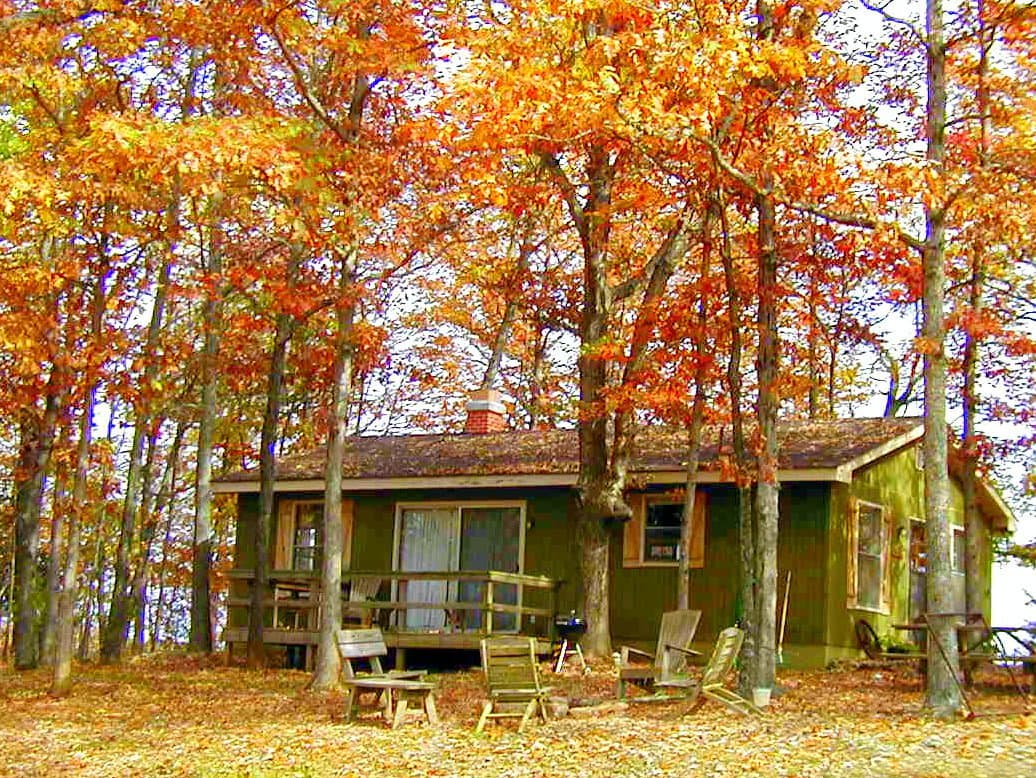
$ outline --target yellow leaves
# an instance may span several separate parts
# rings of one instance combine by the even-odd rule
[[[937,765],[938,775],[1025,775],[1036,757],[1032,716],[1014,712],[965,722],[935,722],[923,716],[921,682],[910,672],[855,670],[780,672],[778,682],[785,691],[761,719],[724,715],[713,701],[696,714],[687,716],[687,701],[631,706],[624,710],[590,707],[590,716],[569,716],[530,726],[519,736],[508,720],[490,725],[483,736],[472,733],[484,696],[484,683],[476,669],[433,675],[442,727],[429,727],[416,716],[397,731],[385,727],[378,712],[364,713],[351,725],[342,720],[343,692],[304,692],[308,674],[277,669],[259,673],[224,667],[220,656],[207,659],[167,654],[133,659],[127,667],[82,666],[73,695],[57,704],[45,694],[48,675],[0,669],[0,702],[6,713],[0,724],[0,755],[6,768],[18,774],[262,775],[365,776],[375,772],[390,778],[415,775],[500,776],[578,775],[582,778],[660,775],[900,775],[908,765]],[[604,663],[592,663],[591,674],[551,675],[556,695],[571,699],[611,701],[615,673]],[[1021,710],[1018,693],[1001,691],[986,709]]]
[[[600,69],[599,74],[600,81],[605,91],[611,94],[618,94],[621,90],[618,73],[613,66],[607,65]]]

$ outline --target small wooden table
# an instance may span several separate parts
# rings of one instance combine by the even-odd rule
[[[383,692],[386,721],[390,723],[392,729],[396,729],[404,722],[410,701],[415,701],[424,712],[430,725],[438,725],[439,721],[434,698],[434,684],[430,682],[387,677],[359,677],[344,680],[343,685],[347,686],[346,715],[348,721],[352,720],[358,707],[358,699],[360,694],[365,691]]]

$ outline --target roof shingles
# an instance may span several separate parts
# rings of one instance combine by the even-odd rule
[[[578,442],[576,430],[540,430],[477,434],[425,434],[404,436],[354,437],[348,439],[342,475],[348,479],[380,479],[482,475],[526,475],[571,474],[578,472]],[[836,468],[918,429],[922,423],[918,418],[871,418],[822,421],[785,421],[779,426],[780,448],[780,468],[792,470]],[[631,470],[635,473],[682,470],[686,459],[687,431],[669,427],[643,427],[638,431]],[[325,450],[321,448],[278,461],[276,480],[320,480],[323,476]],[[730,428],[711,427],[705,431],[699,468],[712,471],[719,468],[718,448],[730,445]],[[220,479],[224,483],[258,481],[257,469],[235,471]]]

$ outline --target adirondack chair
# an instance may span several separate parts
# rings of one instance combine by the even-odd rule
[[[488,699],[485,703],[475,731],[480,733],[489,719],[502,718],[522,718],[517,731],[521,732],[532,716],[538,711],[543,720],[547,720],[547,698],[552,689],[541,684],[536,653],[536,639],[532,637],[510,636],[484,638],[480,645],[482,665],[488,689]]]
[[[342,662],[343,684],[347,690],[346,709],[346,719],[351,721],[359,709],[361,694],[368,693],[374,694],[374,704],[381,703],[385,708],[385,715],[394,729],[403,723],[409,703],[414,700],[422,707],[430,724],[438,724],[432,683],[420,680],[425,674],[424,670],[404,671],[383,671],[380,658],[387,655],[387,649],[380,628],[364,629],[345,629],[337,631],[337,643]],[[354,660],[365,660],[370,664],[370,673],[358,673],[353,664]]]
[[[662,614],[655,655],[627,646],[620,647],[620,657],[617,696],[625,700],[629,683],[649,689],[660,680],[668,680],[681,676],[686,671],[686,661],[689,656],[697,656],[701,654],[689,648],[701,617],[701,610],[674,610]],[[635,664],[634,659],[641,660]]]
[[[697,710],[708,699],[712,699],[735,711],[746,715],[753,714],[762,714],[762,710],[750,701],[743,698],[725,687],[726,680],[740,651],[744,636],[744,631],[736,627],[730,627],[721,631],[708,664],[699,679],[678,678],[658,681],[656,685],[668,687],[677,687],[688,690],[693,704],[689,712]]]

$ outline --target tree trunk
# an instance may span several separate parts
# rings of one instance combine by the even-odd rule
[[[156,494],[150,484],[151,476],[148,477],[148,484],[145,490],[145,502],[143,512],[142,536],[137,568],[134,575],[134,598],[137,608],[135,643],[135,651],[142,654],[146,647],[147,595],[155,533],[158,523],[158,517],[166,510],[172,512],[172,499],[183,440],[187,430],[187,422],[179,421],[170,446],[165,468]],[[147,470],[151,471],[153,463],[149,463]]]
[[[696,400],[688,435],[688,458],[686,468],[685,493],[684,497],[680,537],[677,588],[677,609],[688,609],[690,604],[690,566],[693,536],[693,519],[697,494],[697,478],[700,454],[703,410],[699,410],[699,405]]]
[[[276,452],[288,348],[294,327],[291,315],[284,311],[276,315],[275,336],[268,370],[266,403],[261,431],[260,454],[260,507],[255,536],[255,572],[250,602],[246,665],[251,669],[260,669],[266,666],[266,654],[263,639],[263,604],[269,583],[269,558],[274,499]],[[287,271],[288,294],[292,294],[301,260],[300,249],[291,247]]]
[[[728,323],[730,334],[730,352],[726,375],[731,411],[731,439],[730,448],[734,458],[738,495],[738,538],[740,569],[739,583],[740,625],[746,635],[742,647],[738,687],[741,695],[750,695],[754,680],[751,671],[755,666],[756,571],[755,566],[755,536],[750,483],[748,477],[747,447],[744,433],[742,403],[742,363],[741,299],[737,284],[737,274],[731,250],[725,206],[720,191],[713,196],[723,229],[722,258],[727,299]],[[720,449],[722,455],[724,446],[721,439]]]
[[[13,591],[14,648],[16,669],[31,669],[37,666],[39,645],[37,627],[37,610],[34,596],[39,540],[39,525],[45,476],[50,462],[56,431],[58,417],[64,404],[65,391],[62,385],[64,381],[62,370],[54,367],[48,382],[44,410],[41,419],[27,418],[23,420],[19,471],[24,474],[16,480],[15,515],[15,557]],[[31,409],[27,415],[34,415]]]
[[[78,660],[84,662],[89,659],[91,650],[93,621],[95,615],[99,622],[103,611],[102,596],[102,588],[104,564],[104,510],[99,512],[96,532],[93,560],[93,582],[88,584],[88,589],[86,595],[87,603],[83,617],[76,655]]]
[[[169,549],[174,546],[173,528],[175,512],[170,505],[170,509],[166,511],[166,518],[163,532],[161,560],[159,564],[158,574],[157,591],[151,627],[151,650],[155,651],[160,646],[163,629],[163,618],[165,605],[167,568],[169,560]]]
[[[342,497],[342,469],[348,426],[354,347],[353,327],[355,314],[356,250],[351,247],[342,258],[339,294],[336,310],[337,327],[331,405],[332,415],[327,444],[323,521],[324,549],[322,560],[321,589],[324,594],[320,604],[320,634],[314,673],[309,688],[316,690],[326,690],[338,687],[341,667],[336,634],[342,622],[341,600],[340,596],[343,552]]]
[[[758,302],[758,333],[759,341],[757,375],[759,380],[757,409],[760,440],[760,448],[757,457],[757,478],[756,503],[757,531],[755,542],[757,579],[756,645],[755,667],[752,673],[755,687],[771,688],[774,683],[776,639],[777,567],[779,501],[777,420],[779,400],[776,387],[779,351],[776,309],[777,279],[777,258],[774,202],[770,194],[757,197],[759,257]]]
[[[215,224],[208,254],[208,272],[215,280],[202,306],[204,337],[202,352],[201,418],[199,422],[195,498],[192,564],[191,613],[189,646],[192,651],[211,653],[213,648],[210,580],[212,569],[213,539],[212,507],[213,503],[212,478],[214,439],[217,416],[217,396],[219,377],[217,362],[219,356],[223,309],[222,294],[222,247],[218,244]]]
[[[925,509],[927,544],[927,606],[930,613],[952,612],[952,530],[948,516],[949,490],[947,450],[946,399],[947,358],[945,351],[945,213],[943,201],[925,204],[926,233],[923,251],[923,321],[925,396]],[[926,0],[926,32],[927,95],[926,118],[927,158],[932,175],[942,175],[945,154],[946,104],[946,59],[942,0]],[[935,618],[932,622],[929,639],[926,705],[938,718],[952,718],[961,709],[961,699],[955,677],[958,671],[957,635],[952,618]]]
[[[131,572],[131,556],[135,539],[137,518],[140,508],[144,466],[144,444],[150,421],[150,402],[144,399],[135,410],[135,421],[126,479],[125,493],[115,565],[115,576],[109,613],[102,636],[100,657],[103,664],[119,662],[126,639],[133,596]],[[173,252],[162,263],[157,282],[151,317],[144,347],[144,354],[150,356],[157,350],[168,293],[173,262]],[[157,377],[159,366],[157,360],[148,358],[142,379],[143,386],[149,390]],[[170,210],[176,212],[176,208],[171,205]],[[170,215],[171,221],[177,217]]]
[[[963,420],[962,441],[963,465],[961,479],[964,507],[965,535],[965,610],[970,613],[984,613],[988,620],[991,593],[987,562],[990,556],[989,535],[978,506],[978,464],[980,456],[977,431],[980,401],[978,388],[981,359],[981,337],[969,330],[965,334],[963,365],[964,380],[963,393]],[[978,0],[979,42],[977,105],[980,121],[979,163],[984,169],[988,165],[990,129],[988,75],[988,54],[992,43],[986,20],[985,0]],[[972,315],[978,319],[983,310],[986,277],[984,241],[978,241],[971,253],[970,304]]]
[[[134,635],[132,643],[133,654],[141,654],[144,649],[144,641],[147,605],[146,601],[147,587],[147,577],[156,521],[154,477],[155,461],[163,420],[159,419],[154,432],[148,435],[147,448],[141,492],[142,496],[140,514],[140,535],[136,555],[136,562],[133,568],[130,591],[134,608]]]
[[[695,368],[695,397],[692,405],[688,437],[688,456],[686,470],[685,493],[681,529],[677,589],[677,609],[688,609],[690,602],[690,569],[693,535],[693,519],[697,494],[697,481],[705,407],[707,372],[705,366],[706,335],[708,320],[708,309],[703,283],[699,293],[697,328],[694,342]],[[718,202],[710,197],[703,226],[702,254],[698,277],[701,284],[711,273],[711,258],[715,227],[718,219]]]
[[[72,680],[72,662],[74,635],[74,608],[78,586],[78,572],[82,521],[88,510],[88,474],[95,403],[96,389],[91,387],[86,394],[79,426],[79,437],[76,454],[71,507],[68,520],[67,550],[58,600],[58,612],[54,668],[50,693],[56,697],[65,697],[71,692]],[[92,327],[95,340],[100,337],[101,325],[104,309],[104,276],[97,280],[93,304]]]
[[[40,654],[40,664],[53,668],[55,661],[61,587],[62,575],[62,546],[65,527],[65,516],[68,509],[68,470],[59,462],[56,469],[53,493],[50,541],[46,579],[46,600]],[[63,436],[63,444],[68,442],[67,436]]]

